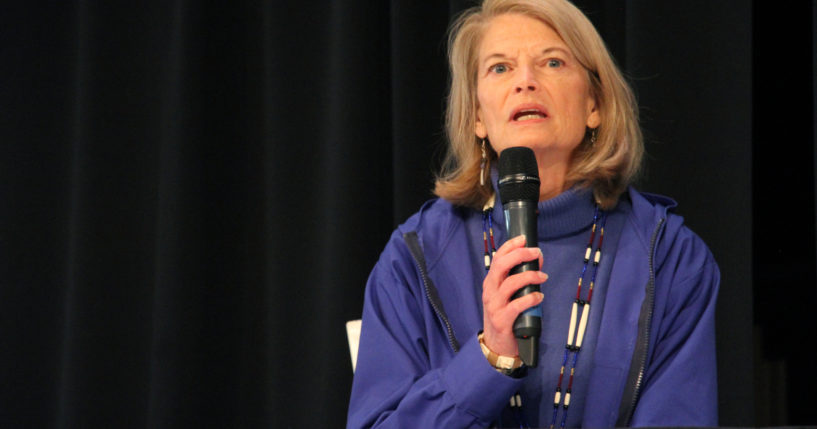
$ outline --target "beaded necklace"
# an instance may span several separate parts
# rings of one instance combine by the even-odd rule
[[[566,423],[572,391],[575,370],[588,322],[592,297],[599,265],[601,261],[603,240],[607,214],[596,205],[594,213],[590,237],[584,253],[582,268],[579,275],[576,296],[572,304],[568,335],[564,354],[554,395],[553,410],[550,429],[555,427],[560,404],[563,410],[559,428],[564,428]],[[486,273],[490,268],[491,261],[496,253],[496,248],[494,240],[492,214],[493,206],[493,197],[485,206],[483,210],[483,229],[484,257]],[[521,396],[517,393],[510,399],[510,406],[520,427],[527,427],[521,409]],[[581,298],[582,284],[592,257],[593,268],[586,300]],[[562,392],[563,380],[571,353],[573,357],[569,370],[568,384],[563,397]],[[594,253],[593,249],[597,228],[599,232],[599,239]],[[489,252],[489,238],[491,247]]]

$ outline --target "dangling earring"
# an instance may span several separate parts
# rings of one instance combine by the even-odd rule
[[[597,139],[597,136],[598,128],[593,128],[595,129],[591,129],[591,133],[590,142],[591,146],[595,144]]]
[[[482,156],[480,164],[481,171],[480,174],[480,185],[483,186],[485,185],[485,169],[487,162],[487,156],[485,146],[485,139],[482,139],[481,146],[481,150]]]

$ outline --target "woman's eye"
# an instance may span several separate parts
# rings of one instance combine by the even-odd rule
[[[562,66],[564,62],[558,59],[549,59],[547,63],[547,66],[550,68],[557,68]]]
[[[500,74],[504,73],[508,71],[508,69],[507,65],[503,64],[497,64],[492,66],[491,66],[490,70],[494,72],[495,73]]]

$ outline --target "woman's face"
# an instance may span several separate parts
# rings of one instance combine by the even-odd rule
[[[478,62],[476,135],[481,138],[487,138],[497,153],[511,146],[525,146],[534,149],[541,167],[542,162],[567,162],[574,149],[581,143],[587,128],[595,128],[601,123],[595,100],[591,95],[587,72],[577,61],[567,46],[553,29],[539,20],[521,14],[503,14],[492,19],[485,31],[478,53]]]

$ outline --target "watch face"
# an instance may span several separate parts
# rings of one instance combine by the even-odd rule
[[[513,368],[513,367],[515,360],[513,357],[503,356],[499,356],[497,360],[497,362],[496,366],[500,368],[510,369]]]

